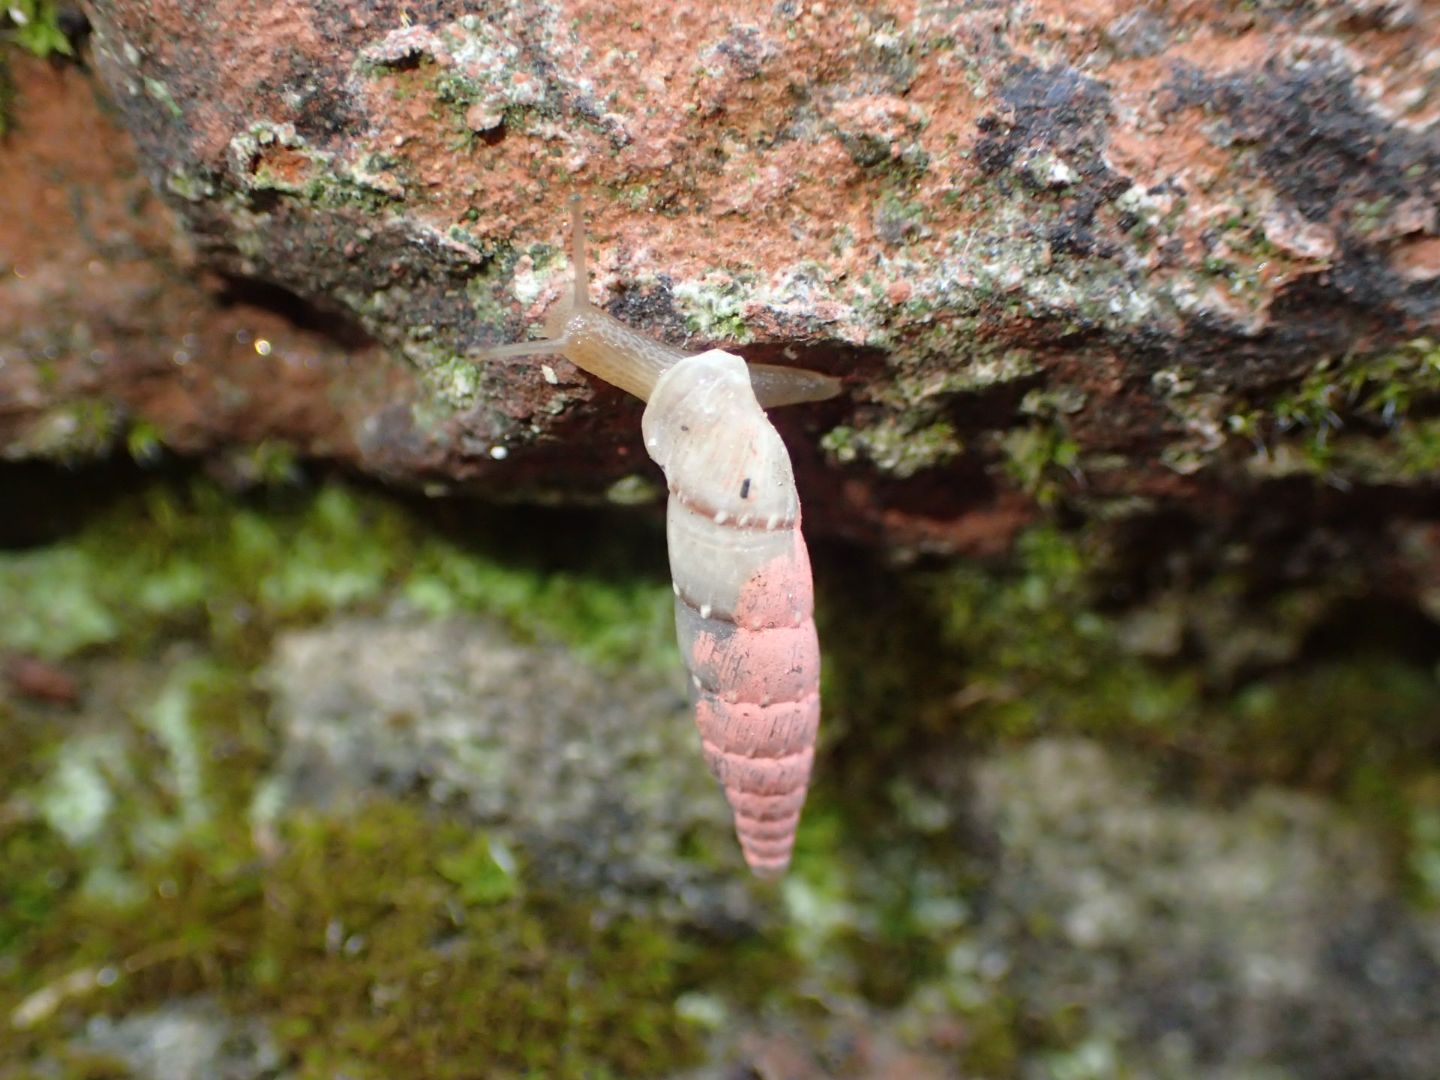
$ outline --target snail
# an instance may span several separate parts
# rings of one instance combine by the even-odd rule
[[[813,586],[793,472],[786,448],[765,414],[764,407],[823,400],[840,392],[836,378],[800,369],[747,363],[737,355],[717,349],[690,355],[635,331],[589,302],[583,219],[579,199],[571,199],[573,290],[547,315],[545,339],[488,348],[482,359],[558,352],[584,370],[646,401],[641,430],[647,451],[664,472],[668,483],[667,532],[678,642],[691,676],[696,721],[706,762],[726,793],[743,855],[756,876],[779,877],[788,867],[812,766],[819,715],[819,652],[813,616]]]

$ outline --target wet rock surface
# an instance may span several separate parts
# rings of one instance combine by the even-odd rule
[[[674,7],[658,23],[639,7],[498,5],[481,16],[448,2],[339,8],[290,0],[219,5],[201,21],[184,5],[134,5],[89,3],[88,73],[16,59],[15,184],[34,212],[4,226],[15,238],[5,287],[18,313],[0,377],[13,402],[1,419],[10,457],[107,454],[124,444],[206,453],[270,440],[401,482],[509,495],[592,498],[639,470],[638,408],[559,361],[474,363],[478,346],[524,336],[566,283],[564,195],[584,194],[592,221],[596,300],[646,331],[685,347],[736,345],[759,360],[790,358],[845,377],[844,399],[780,418],[795,451],[812,527],[882,544],[971,549],[1004,545],[1036,497],[1216,506],[1254,486],[1245,464],[1256,442],[1284,442],[1291,429],[1270,408],[1297,381],[1344,354],[1376,354],[1434,329],[1440,305],[1434,21],[1334,4],[1252,10],[1032,3],[1000,10],[939,5]],[[85,123],[99,153],[55,135]]]

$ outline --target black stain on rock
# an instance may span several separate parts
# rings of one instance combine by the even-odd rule
[[[1440,137],[1433,132],[1410,132],[1390,123],[1358,98],[1349,72],[1333,63],[1316,62],[1289,68],[1272,59],[1257,72],[1214,79],[1187,64],[1178,64],[1163,89],[1162,116],[1190,106],[1210,109],[1224,121],[1214,129],[1217,140],[1254,145],[1256,162],[1269,182],[1311,221],[1327,220],[1337,209],[1349,210],[1355,203],[1420,197],[1433,203],[1440,197]]]
[[[997,95],[1006,107],[1003,113],[983,116],[978,124],[983,134],[975,147],[976,159],[985,172],[994,174],[1012,166],[1026,151],[1049,150],[1062,157],[1087,180],[1110,173],[1101,156],[1107,140],[1106,130],[1111,107],[1108,89],[1101,83],[1067,67],[1041,68],[1024,59],[1010,64]]]
[[[1114,247],[1099,240],[1093,229],[1096,211],[1128,188],[1130,181],[1111,170],[1104,160],[1111,110],[1110,94],[1105,85],[1068,67],[1042,68],[1025,59],[1010,64],[997,95],[1005,109],[982,117],[977,124],[981,133],[974,149],[975,161],[1005,190],[1015,182],[1032,191],[1054,190],[1063,205],[1059,216],[1044,233],[1053,253],[1107,257]]]

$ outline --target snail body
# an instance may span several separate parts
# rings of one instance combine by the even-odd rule
[[[572,289],[548,312],[542,339],[484,348],[476,354],[481,359],[560,353],[578,367],[646,401],[662,374],[690,354],[638,332],[589,302],[583,220],[578,200],[572,200],[572,263],[574,278]],[[841,391],[838,379],[817,372],[780,365],[751,364],[746,366],[758,401],[764,407],[820,401],[836,396]]]
[[[744,857],[757,876],[776,877],[787,869],[812,766],[819,715],[819,649],[813,617],[813,586],[807,550],[800,529],[800,506],[789,455],[763,407],[828,398],[839,391],[836,379],[800,369],[747,364],[740,356],[716,349],[691,356],[637,332],[587,302],[582,221],[576,204],[573,230],[575,285],[571,296],[547,318],[548,339],[486,350],[491,357],[557,351],[583,369],[647,401],[641,428],[647,451],[664,472],[668,483],[667,532],[678,642],[691,676],[696,721],[706,762],[725,790]]]

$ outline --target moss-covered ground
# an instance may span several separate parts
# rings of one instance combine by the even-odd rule
[[[0,700],[0,1077],[23,1077],[43,1059],[84,1077],[125,1076],[120,1065],[77,1048],[72,1036],[85,1016],[117,1015],[202,993],[238,1016],[263,1015],[298,1076],[394,1076],[422,1062],[426,1076],[663,1076],[700,1061],[720,1028],[737,1016],[783,1016],[800,1025],[843,997],[902,1013],[919,1045],[940,1045],[976,1075],[1011,1076],[1040,1051],[1062,1055],[1086,1044],[1074,1016],[1038,1014],[1003,984],[969,980],[963,963],[987,856],[981,839],[967,836],[960,765],[968,754],[1057,732],[1081,734],[1156,758],[1179,789],[1219,800],[1263,781],[1319,791],[1380,826],[1414,900],[1440,902],[1440,675],[1436,631],[1420,614],[1402,619],[1408,645],[1396,647],[1395,610],[1367,617],[1366,575],[1297,577],[1283,586],[1232,560],[1228,568],[1184,578],[1157,572],[1137,586],[1130,553],[1113,533],[1053,523],[1033,527],[1007,560],[891,569],[853,551],[817,544],[818,615],[827,654],[824,750],[791,876],[760,892],[777,916],[769,927],[722,940],[655,916],[598,916],[585,896],[559,892],[527,868],[525,852],[496,847],[472,822],[417,799],[378,796],[348,819],[265,805],[265,779],[277,752],[264,687],[254,677],[277,630],[389,605],[438,617],[472,611],[500,620],[520,639],[557,641],[615,673],[676,665],[659,525],[618,515],[464,511],[332,483],[228,492],[193,476],[130,483],[133,490],[55,518],[55,525],[13,526],[0,556],[0,655],[41,660],[89,687],[142,687],[103,721],[16,691]],[[54,491],[11,504],[41,522]],[[965,1035],[947,1043],[942,1018],[959,1018]]]
[[[469,823],[425,807],[379,798],[354,820],[295,814],[259,830],[252,803],[274,749],[263,698],[249,681],[275,629],[394,601],[437,615],[472,609],[501,618],[519,635],[559,639],[602,666],[653,662],[669,632],[668,586],[655,575],[624,576],[605,566],[615,547],[591,543],[585,567],[547,568],[544,545],[492,533],[489,543],[509,561],[425,528],[399,503],[339,487],[234,500],[207,483],[160,484],[116,501],[75,534],[0,559],[3,652],[84,669],[105,662],[170,668],[151,700],[135,701],[104,730],[66,731],[64,711],[8,702],[0,709],[5,798],[0,816],[0,1010],[8,1030],[0,1075],[23,1075],[75,1008],[116,1014],[193,992],[217,995],[232,1009],[266,1014],[302,1076],[391,1076],[423,1064],[427,1076],[629,1076],[659,1073],[695,1057],[700,1029],[680,1015],[674,1001],[707,968],[698,944],[673,927],[626,917],[597,922],[583,899],[552,894],[526,878],[523,860],[496,859]],[[113,1075],[105,1063],[66,1058],[75,1075]]]

